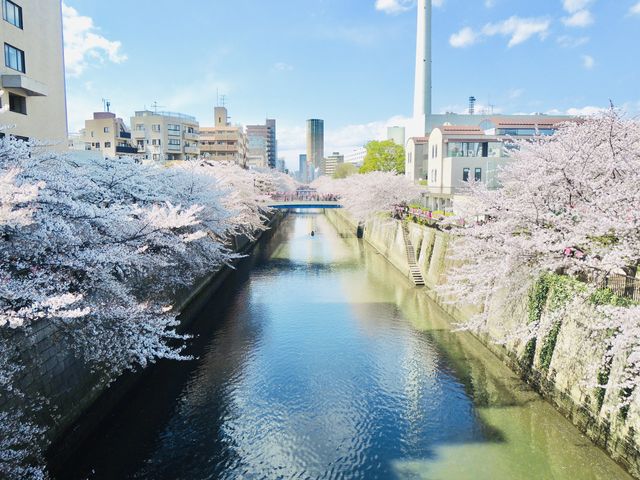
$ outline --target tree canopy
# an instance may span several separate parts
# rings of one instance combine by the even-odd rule
[[[343,179],[348,177],[359,172],[356,166],[350,163],[342,163],[337,166],[335,172],[333,176],[334,179]]]
[[[392,172],[403,174],[405,171],[405,150],[403,146],[398,145],[390,139],[385,141],[370,141],[365,147],[367,151],[363,165],[360,170],[360,173],[367,173],[375,171]]]

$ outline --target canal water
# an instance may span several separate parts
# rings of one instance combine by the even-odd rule
[[[211,300],[196,320],[191,352],[198,358],[187,362],[162,362],[145,372],[141,382],[54,477],[58,479],[395,479],[464,480],[610,480],[631,478],[560,415],[534,393],[468,334],[451,332],[447,316],[369,246],[354,238],[341,237],[325,216],[311,213],[288,215],[278,230]]]

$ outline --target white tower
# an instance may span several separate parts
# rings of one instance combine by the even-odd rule
[[[412,132],[418,136],[424,136],[427,123],[427,116],[432,115],[432,37],[432,0],[418,0],[416,60],[414,102],[414,112],[413,114],[416,132]]]

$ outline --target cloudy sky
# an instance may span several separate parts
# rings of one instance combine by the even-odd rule
[[[267,115],[277,119],[280,154],[295,169],[297,154],[305,151],[305,120],[312,117],[325,119],[327,151],[348,151],[370,139],[383,137],[386,125],[397,124],[412,113],[416,10],[414,0],[184,0],[180,2],[165,0],[64,0],[65,42],[70,131],[78,131],[93,111],[102,110],[102,98],[110,99],[113,111],[128,120],[133,111],[158,102],[164,109],[196,115],[202,125],[212,125],[217,93],[224,94],[234,123],[262,123]],[[588,113],[608,105],[610,99],[635,115],[640,111],[640,54],[640,2],[636,0],[434,0],[434,112],[464,111],[468,96],[476,95],[480,108],[506,113]]]

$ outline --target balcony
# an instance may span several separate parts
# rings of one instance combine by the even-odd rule
[[[200,154],[200,150],[199,147],[198,147],[189,146],[184,148],[184,152],[187,154],[199,155]]]
[[[2,75],[0,84],[4,88],[9,88],[15,91],[17,91],[27,96],[48,96],[48,90],[46,85],[24,75]]]
[[[123,154],[136,154],[139,152],[138,148],[129,146],[116,146],[116,153]]]
[[[200,136],[199,133],[193,132],[185,132],[184,135],[185,140],[198,141]]]

